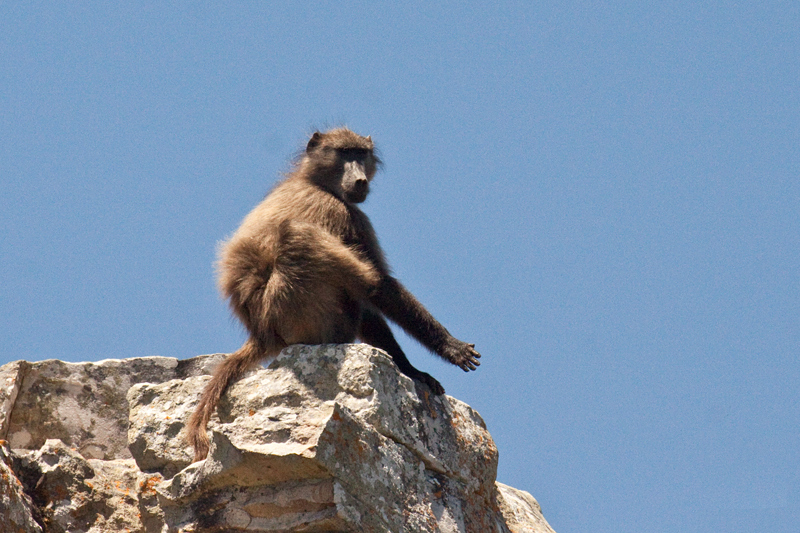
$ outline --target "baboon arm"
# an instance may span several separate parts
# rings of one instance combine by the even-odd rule
[[[384,315],[400,326],[410,335],[433,352],[439,353],[450,334],[399,281],[391,276],[384,276],[383,280],[372,299],[372,303],[376,305]]]
[[[481,355],[474,350],[474,345],[465,343],[452,336],[399,281],[391,276],[385,275],[378,289],[372,297],[371,302],[386,316],[401,327],[410,335],[436,354],[466,371],[473,370],[479,365],[478,359]]]

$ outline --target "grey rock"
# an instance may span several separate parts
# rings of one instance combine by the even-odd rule
[[[58,439],[48,439],[39,451],[29,452],[19,460],[27,464],[28,470],[35,469],[40,474],[35,485],[26,487],[41,514],[41,519],[47,532],[60,533],[82,532],[93,533],[116,531],[143,532],[136,494],[137,469],[133,460],[88,460]]]
[[[194,409],[218,354],[185,361],[151,358],[76,364],[48,361],[37,363],[16,362],[0,369],[0,435],[7,435],[13,449],[4,464],[16,481],[0,484],[0,496],[15,494],[17,520],[28,520],[18,531],[175,533],[229,531],[270,532],[358,531],[363,532],[552,532],[532,495],[495,482],[498,453],[481,417],[471,407],[449,396],[437,397],[399,372],[387,354],[364,344],[287,347],[267,368],[251,372],[228,390],[209,424],[212,447],[208,459],[192,464],[192,453],[183,440],[184,423]]]
[[[129,423],[127,436],[130,451],[142,472],[157,472],[169,478],[173,477],[176,473],[191,464],[193,456],[192,450],[186,446],[181,432],[185,422],[194,410],[208,375],[187,380],[175,379],[156,386],[148,383],[136,384],[129,389],[127,397],[129,405]]]
[[[497,497],[498,505],[512,533],[555,533],[543,516],[540,506],[533,496],[527,492],[497,482]]]
[[[47,439],[59,439],[69,446],[77,449],[83,457],[98,459],[130,459],[127,440],[128,410],[126,393],[133,384],[142,382],[159,383],[167,380],[209,373],[214,364],[225,356],[218,354],[210,356],[202,356],[183,361],[165,357],[149,357],[120,360],[109,359],[95,363],[69,363],[56,360],[48,360],[35,363],[20,361],[0,366],[0,438],[8,440],[12,449],[36,450],[42,447]]]

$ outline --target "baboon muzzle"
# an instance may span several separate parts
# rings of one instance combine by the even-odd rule
[[[359,203],[364,201],[369,191],[369,183],[363,166],[357,162],[347,162],[344,169],[343,186],[346,199],[350,202],[355,203]]]

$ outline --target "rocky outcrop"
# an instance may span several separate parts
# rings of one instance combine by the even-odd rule
[[[297,532],[338,531],[383,532],[552,532],[532,495],[495,482],[498,452],[479,414],[464,403],[447,396],[435,397],[400,373],[386,353],[366,345],[327,345],[288,347],[268,368],[255,371],[230,387],[209,427],[213,443],[208,459],[194,464],[182,437],[183,424],[195,406],[211,370],[221,356],[203,356],[183,361],[158,357],[76,364],[50,360],[38,363],[16,362],[0,368],[0,501],[0,531],[35,532]]]

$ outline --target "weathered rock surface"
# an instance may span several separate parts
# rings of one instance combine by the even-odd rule
[[[133,384],[142,382],[159,383],[169,380],[209,373],[224,356],[217,354],[179,361],[173,358],[161,357],[148,357],[119,360],[110,359],[94,363],[72,363],[50,360],[33,363],[18,361],[0,367],[0,439],[8,440],[12,449],[40,449],[48,439],[59,439],[88,459],[120,459],[131,458],[127,443],[128,409],[126,393]]]
[[[7,445],[4,441],[0,446],[0,531],[19,532],[42,532],[42,528],[34,518],[35,508],[31,499],[25,492],[22,484],[12,468],[12,460]]]
[[[541,507],[531,494],[504,484],[497,482],[497,500],[499,508],[505,519],[507,525],[512,533],[529,533],[552,532],[551,528],[542,515]]]
[[[136,488],[138,472],[133,459],[102,460],[86,459],[57,438],[46,441],[40,450],[15,454],[15,467],[20,473],[31,496],[45,531],[63,533],[82,531],[105,532],[142,531]]]
[[[498,452],[480,416],[466,404],[448,396],[435,397],[400,373],[386,353],[366,345],[289,346],[268,368],[255,371],[230,387],[209,427],[213,443],[207,460],[191,464],[191,451],[183,443],[183,424],[194,408],[217,356],[204,356],[181,362],[163,357],[75,364],[52,361],[37,363],[15,362],[0,368],[0,438],[7,438],[12,451],[0,456],[0,531],[11,523],[15,532],[208,532],[219,531],[282,532],[346,531],[375,532],[552,532],[532,495],[495,482]]]

